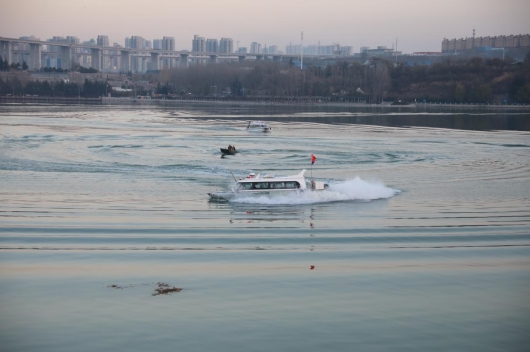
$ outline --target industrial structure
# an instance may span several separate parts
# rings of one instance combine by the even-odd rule
[[[512,35],[504,36],[506,35],[497,36],[475,37],[474,34],[472,38],[448,39],[444,38],[442,42],[442,53],[460,53],[477,48],[509,49],[530,48],[530,37],[529,33],[524,35]]]

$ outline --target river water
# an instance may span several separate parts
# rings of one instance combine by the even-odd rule
[[[318,110],[291,108],[206,107],[142,108],[111,106],[30,106],[0,105],[0,338],[2,351],[138,351],[174,349],[193,351],[526,351],[530,342],[530,111],[518,111]],[[212,202],[206,193],[231,187],[234,178],[255,172],[291,175],[306,169],[306,177],[329,183],[330,189],[322,193],[237,198],[229,202]],[[269,121],[272,133],[249,133],[244,129],[249,120]],[[154,296],[158,281],[181,288],[182,292]],[[219,148],[233,144],[241,153],[222,157]],[[311,153],[318,158],[311,167]]]

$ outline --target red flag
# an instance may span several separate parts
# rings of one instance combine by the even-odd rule
[[[311,163],[312,161],[311,165],[313,165],[314,164],[316,160],[316,155],[315,157],[312,153],[311,155]]]

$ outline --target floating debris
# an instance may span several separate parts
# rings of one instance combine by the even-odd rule
[[[155,293],[151,294],[154,296],[160,295],[163,294],[168,294],[174,292],[181,292],[183,288],[179,288],[171,286],[169,284],[161,282],[157,282],[158,288],[155,289]]]
[[[112,284],[107,286],[108,288],[119,289],[129,288],[134,286],[136,286],[132,284],[126,285],[120,285]]]
[[[163,282],[159,282],[155,284],[153,283],[133,284],[123,285],[119,285],[115,284],[107,285],[108,288],[117,289],[122,289],[129,288],[140,285],[143,286],[147,286],[156,285],[155,292],[151,296],[155,296],[163,294],[167,294],[175,292],[180,292],[184,289],[176,287],[175,287]]]

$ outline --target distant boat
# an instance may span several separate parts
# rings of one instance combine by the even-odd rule
[[[247,127],[247,131],[250,132],[270,132],[272,129],[268,124],[260,121],[252,121],[248,123]]]
[[[239,152],[239,151],[234,148],[232,149],[224,148],[220,148],[221,152],[224,154],[234,155]]]

